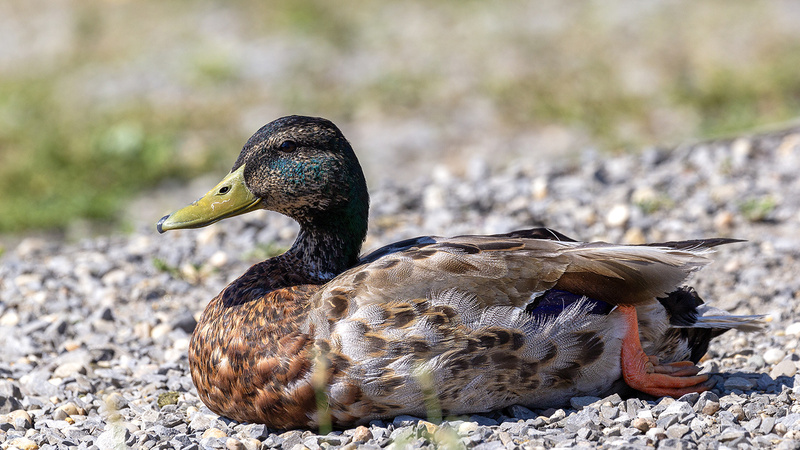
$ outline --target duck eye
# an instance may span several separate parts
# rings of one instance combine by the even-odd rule
[[[295,141],[289,140],[285,140],[287,141],[284,141],[280,144],[279,149],[284,152],[290,152],[294,151],[297,147],[297,145]]]

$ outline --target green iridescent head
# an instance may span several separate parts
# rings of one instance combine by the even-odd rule
[[[259,129],[245,144],[230,173],[208,193],[190,205],[162,218],[157,225],[158,232],[176,229],[202,227],[230,217],[258,209],[266,209],[276,211],[295,219],[305,228],[317,228],[332,224],[346,228],[340,232],[365,235],[369,199],[363,173],[351,146],[338,128],[327,119],[298,116],[288,116],[276,120]]]

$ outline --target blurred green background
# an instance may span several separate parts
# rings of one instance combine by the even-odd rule
[[[519,2],[445,1],[371,2],[359,0],[228,1],[152,0],[3,0],[0,11],[0,234],[67,229],[77,223],[104,224],[109,230],[132,229],[130,204],[143,204],[205,173],[213,173],[208,189],[228,170],[246,138],[264,123],[286,114],[320,115],[335,121],[350,139],[373,181],[385,175],[404,183],[411,174],[428,173],[435,164],[447,164],[457,173],[471,157],[484,158],[499,166],[516,158],[566,158],[589,146],[612,152],[745,132],[795,119],[800,115],[800,5],[793,1],[689,1]],[[164,212],[161,205],[135,210],[136,218],[151,224]]]

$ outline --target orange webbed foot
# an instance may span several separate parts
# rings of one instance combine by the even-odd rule
[[[623,339],[621,359],[623,378],[628,385],[637,390],[655,396],[664,396],[679,397],[688,393],[703,392],[713,387],[706,383],[709,375],[696,375],[702,370],[690,361],[683,361],[664,364],[660,364],[657,357],[646,355],[642,348],[638,328],[638,320],[635,306],[619,306],[618,308],[625,317],[628,325],[628,329]]]

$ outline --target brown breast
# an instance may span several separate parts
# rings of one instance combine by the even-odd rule
[[[315,393],[311,383],[312,366],[313,330],[307,323],[308,298],[320,286],[307,284],[275,288],[275,284],[292,284],[302,280],[281,280],[268,276],[274,267],[256,265],[244,275],[232,283],[208,304],[191,338],[189,352],[189,362],[194,383],[201,399],[212,411],[235,420],[264,423],[271,427],[284,428],[309,426],[309,417],[316,409]]]

